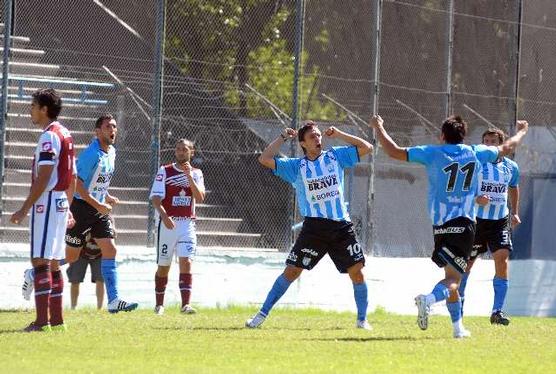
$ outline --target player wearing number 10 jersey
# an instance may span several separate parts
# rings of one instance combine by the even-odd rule
[[[470,336],[470,332],[463,327],[461,316],[461,301],[458,289],[462,274],[466,271],[467,262],[471,253],[475,234],[475,223],[476,213],[475,200],[478,184],[477,180],[482,164],[495,161],[499,157],[513,152],[527,132],[528,124],[524,121],[518,121],[518,133],[498,147],[482,145],[463,145],[468,125],[458,116],[449,117],[444,121],[441,131],[441,139],[444,144],[438,145],[426,145],[407,148],[399,147],[389,136],[383,126],[383,119],[375,115],[371,120],[371,126],[376,129],[378,139],[387,154],[394,159],[423,164],[426,168],[429,182],[429,190],[428,209],[433,224],[434,244],[433,261],[445,270],[445,278],[438,282],[430,294],[417,296],[415,300],[418,308],[418,326],[424,330],[428,328],[428,317],[431,305],[447,298],[446,304],[452,320],[454,337],[461,338]]]
[[[303,269],[310,270],[328,253],[340,273],[348,273],[352,281],[357,309],[357,328],[370,329],[366,316],[368,302],[367,295],[367,288],[362,271],[365,261],[362,249],[356,239],[343,196],[343,174],[345,168],[353,167],[361,157],[371,152],[372,146],[362,139],[345,133],[333,127],[328,128],[324,133],[327,137],[334,138],[347,142],[350,146],[334,147],[323,152],[321,142],[321,133],[314,122],[309,122],[298,131],[286,129],[278,138],[268,145],[259,158],[259,162],[264,166],[273,170],[276,175],[293,185],[296,191],[301,215],[305,217],[301,231],[286,261],[286,269],[276,280],[259,312],[245,323],[247,328],[256,328],[262,324],[273,306],[287,290],[292,282],[299,277]],[[275,157],[283,143],[296,135],[305,154],[304,158],[279,158]]]

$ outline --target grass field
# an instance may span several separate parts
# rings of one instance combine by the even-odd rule
[[[32,311],[0,311],[0,358],[3,373],[44,372],[238,372],[378,372],[501,373],[537,372],[556,373],[556,319],[540,318],[513,318],[510,327],[491,326],[486,317],[469,317],[464,320],[474,336],[465,340],[453,340],[448,317],[432,316],[429,330],[424,332],[417,329],[414,316],[400,316],[379,312],[372,314],[369,319],[374,328],[372,332],[355,330],[353,314],[325,312],[316,310],[275,310],[260,330],[248,330],[243,327],[244,321],[256,310],[244,308],[203,309],[196,315],[181,315],[177,308],[167,308],[165,316],[156,316],[149,310],[112,315],[94,310],[66,311],[66,319],[69,329],[66,333],[22,333],[18,331],[35,317]]]

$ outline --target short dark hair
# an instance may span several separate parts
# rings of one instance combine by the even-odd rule
[[[492,127],[494,128],[490,128],[483,133],[482,136],[482,141],[484,141],[485,136],[490,135],[494,135],[498,137],[500,144],[504,143],[506,136],[503,130],[496,128]]]
[[[113,115],[112,115],[108,113],[101,116],[96,120],[95,125],[95,129],[97,129],[101,128],[102,124],[105,120],[107,120],[109,121],[114,119]]]
[[[56,119],[60,113],[62,108],[62,100],[60,96],[54,89],[50,88],[40,89],[36,91],[32,94],[32,100],[40,107],[47,106],[47,114],[50,119]]]
[[[298,141],[300,142],[304,141],[304,137],[307,132],[317,127],[317,124],[313,121],[307,121],[298,131]],[[305,149],[302,145],[301,147],[305,155],[306,151]]]
[[[467,124],[460,115],[454,115],[447,118],[442,125],[442,133],[444,137],[445,142],[449,144],[458,144],[463,143],[465,137],[467,132]]]

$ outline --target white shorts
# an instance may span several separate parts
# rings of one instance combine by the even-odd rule
[[[157,264],[160,266],[170,266],[175,253],[177,254],[177,257],[185,257],[192,258],[196,251],[196,236],[195,221],[191,219],[174,219],[175,228],[171,230],[167,229],[163,222],[159,219],[158,227],[157,254]]]
[[[59,260],[65,258],[65,236],[69,211],[67,196],[65,191],[50,191],[42,194],[32,208],[30,220],[29,219],[30,230],[31,258],[38,258]]]

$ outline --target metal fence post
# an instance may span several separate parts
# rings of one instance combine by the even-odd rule
[[[295,58],[292,106],[292,118],[291,125],[293,129],[299,129],[300,100],[299,95],[300,76],[301,72],[304,34],[304,22],[305,0],[296,0],[296,16],[295,39]],[[291,210],[290,221],[290,227],[295,226],[296,210],[296,197],[294,192],[289,205]],[[290,157],[296,157],[296,145],[295,141],[290,141]],[[292,229],[289,239],[288,247],[291,248],[294,242],[294,232]]]
[[[153,99],[152,127],[151,144],[151,159],[150,168],[151,182],[155,178],[160,162],[160,131],[162,116],[163,82],[164,66],[165,23],[166,0],[157,0],[157,7],[156,11],[157,21],[155,55],[155,65]],[[155,217],[154,206],[149,202],[147,236],[147,243],[150,247],[154,246],[154,237]]]
[[[518,120],[519,112],[519,99],[520,79],[521,71],[520,73],[521,51],[522,26],[523,18],[523,0],[517,0],[518,12],[518,22],[517,31],[515,37],[516,52],[516,57],[515,86],[514,100],[513,117],[513,121],[509,125],[510,134],[514,134],[515,132],[516,121]]]
[[[375,238],[374,214],[373,214],[375,194],[374,178],[375,174],[375,161],[378,150],[377,146],[375,129],[371,130],[371,139],[374,149],[370,156],[369,178],[368,185],[367,208],[367,221],[368,229],[366,237],[366,247],[369,254],[373,253]],[[372,113],[377,115],[378,113],[380,86],[380,69],[381,47],[381,25],[383,0],[375,0],[374,5],[375,20],[374,35],[374,44],[375,56],[373,76],[373,82]]]
[[[447,37],[446,56],[447,62],[446,85],[445,108],[445,116],[448,117],[451,115],[452,97],[452,82],[453,60],[453,48],[454,26],[454,0],[449,0],[448,9],[448,13],[447,26],[448,30]]]
[[[4,166],[5,158],[5,151],[6,129],[8,110],[8,96],[9,74],[9,63],[12,27],[13,21],[13,0],[4,0],[4,7],[3,11],[4,17],[4,32],[2,78],[1,112],[0,125],[0,177],[2,181],[2,186],[4,183],[4,178],[5,170]],[[0,214],[3,214],[3,188],[0,188]]]

